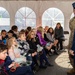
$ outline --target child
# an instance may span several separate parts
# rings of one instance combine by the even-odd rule
[[[13,34],[14,34],[12,30],[9,30],[8,33],[8,39],[12,38],[13,36],[14,38]]]
[[[0,44],[3,44],[2,37],[0,34]]]
[[[24,56],[20,55],[20,51],[19,51],[17,42],[15,38],[16,37],[14,37],[10,38],[7,42],[8,50],[8,55],[10,56],[11,60],[12,60],[20,64],[23,63],[25,64],[26,62],[26,58]]]
[[[5,74],[3,75],[7,75],[8,72],[8,75],[34,75],[30,67],[29,66],[21,67],[18,65],[18,66],[14,72],[11,72],[10,69],[15,66],[15,62],[11,62],[13,61],[7,56],[7,46],[3,44],[0,44],[0,66]],[[1,70],[1,72],[2,72],[2,71]],[[1,73],[1,75],[2,75],[2,74]]]
[[[40,43],[40,45],[41,45],[45,47],[49,50],[50,50],[53,44],[51,43],[46,42],[44,39],[44,30],[41,26],[39,27],[38,27],[37,31],[37,35],[39,39]]]
[[[7,34],[6,30],[2,30],[1,33],[3,43],[6,44]]]
[[[57,51],[57,47],[58,39],[57,41],[54,37],[54,31],[52,27],[50,27],[47,32],[46,35],[47,38],[49,42],[53,44],[52,49],[54,49],[54,53],[57,55],[58,55]]]
[[[24,56],[26,56],[27,59],[30,64],[31,64],[32,60],[32,56],[33,57],[37,54],[34,50],[30,50],[29,45],[26,41],[26,38],[25,33],[22,29],[19,33],[18,44],[19,44],[18,47],[19,51],[20,49],[20,54]]]

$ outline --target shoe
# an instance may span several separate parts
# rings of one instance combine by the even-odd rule
[[[58,52],[54,51],[54,54],[59,55]]]
[[[46,69],[48,67],[46,66],[41,66],[38,68]]]
[[[49,56],[52,56],[54,54],[48,53]]]
[[[50,67],[51,67],[55,66],[49,63],[44,64]]]
[[[47,66],[52,67],[55,65],[47,64]]]
[[[36,70],[33,70],[34,75],[36,72]]]
[[[49,52],[48,55],[51,56],[54,54],[51,52]]]
[[[75,74],[75,69],[72,69],[67,72],[69,74]]]

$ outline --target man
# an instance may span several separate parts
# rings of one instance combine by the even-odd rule
[[[75,54],[74,56],[74,38],[75,34],[74,36],[75,28],[75,2],[72,4],[73,8],[74,17],[70,20],[69,25],[70,31],[71,31],[70,35],[68,48],[69,50],[69,57],[71,64],[73,67],[69,72],[68,70],[68,73],[72,74],[70,73],[75,73],[74,58]]]

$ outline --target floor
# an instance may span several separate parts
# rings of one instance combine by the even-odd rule
[[[48,57],[49,61],[55,66],[51,67],[47,67],[46,69],[41,69],[37,72],[36,73],[35,75],[70,75],[66,73],[68,72],[67,71],[73,67],[70,65],[70,62],[68,58],[68,50],[66,49],[62,51],[59,51],[59,55],[55,55],[51,56]],[[75,75],[75,74],[69,74],[71,75]]]

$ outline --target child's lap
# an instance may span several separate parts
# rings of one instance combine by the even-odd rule
[[[9,72],[9,75],[26,75],[28,73],[26,72],[31,72],[32,71],[30,66],[25,66],[23,67],[18,67],[15,72]]]

